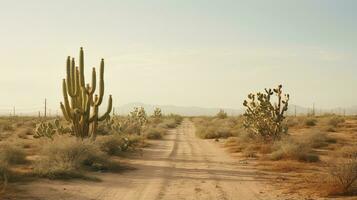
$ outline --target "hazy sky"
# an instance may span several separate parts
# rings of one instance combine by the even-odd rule
[[[61,80],[65,75],[65,58],[69,55],[78,57],[80,45],[85,48],[86,68],[88,76],[92,66],[99,66],[100,58],[105,58],[106,66],[106,94],[113,94],[115,106],[133,102],[190,106],[241,108],[242,102],[249,92],[256,91],[282,83],[286,91],[291,94],[291,103],[309,107],[314,102],[320,107],[326,108],[344,106],[357,105],[357,0],[235,0],[229,1],[189,0],[135,1],[105,0],[89,1],[63,0],[59,1],[41,0],[6,1],[0,0],[0,37],[1,72],[0,89],[1,93],[0,112],[15,105],[21,112],[35,111],[41,107],[46,96],[52,109],[57,109],[62,98],[61,89]]]

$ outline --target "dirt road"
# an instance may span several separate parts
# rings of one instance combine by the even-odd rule
[[[123,172],[119,174],[115,173],[98,173],[102,182],[76,181],[56,181],[44,180],[38,181],[22,186],[24,196],[17,199],[35,199],[58,200],[62,199],[77,200],[118,200],[122,199],[135,200],[176,200],[183,199],[192,200],[209,199],[236,200],[265,199],[269,200],[284,199],[276,196],[267,190],[267,176],[258,173],[244,165],[244,162],[232,157],[216,144],[212,141],[203,140],[196,138],[194,125],[188,120],[184,120],[184,122],[176,129],[169,132],[162,141],[154,141],[152,145],[144,151],[143,157],[139,156],[137,158],[125,159],[124,162],[137,169]]]

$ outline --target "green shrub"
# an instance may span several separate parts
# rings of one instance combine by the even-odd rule
[[[255,94],[249,94],[248,99],[244,101],[243,106],[247,108],[244,114],[244,127],[248,130],[253,134],[266,140],[274,140],[279,139],[286,133],[283,126],[283,122],[285,118],[285,112],[288,110],[289,94],[283,94],[282,85],[280,85],[274,89],[265,89],[264,93],[259,92]],[[271,102],[273,95],[276,96],[278,101],[274,103]]]

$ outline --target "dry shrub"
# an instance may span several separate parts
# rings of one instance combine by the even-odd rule
[[[28,139],[28,136],[33,134],[32,131],[32,129],[28,128],[24,128],[26,129],[22,129],[18,130],[17,135],[19,138],[24,139]]]
[[[0,146],[0,179],[3,184],[3,189],[5,189],[6,185],[7,185],[9,173],[9,169],[11,164],[22,164],[26,163],[26,156],[23,150],[12,143],[2,143]]]
[[[311,153],[312,151],[309,145],[305,144],[306,143],[297,142],[293,140],[290,138],[284,138],[284,139],[275,143],[274,146],[275,152],[274,150],[270,156],[271,161],[272,160],[294,160],[306,162],[315,162],[319,161],[319,159],[318,155]]]
[[[307,136],[303,139],[303,142],[308,145],[312,148],[319,148],[327,146],[332,143],[336,143],[338,141],[334,138],[330,137],[325,133],[323,133],[319,131],[313,131],[309,133],[306,133]]]
[[[309,118],[305,119],[305,122],[304,122],[306,126],[313,127],[311,126],[316,126],[317,122],[317,119],[313,118]]]
[[[2,162],[6,162],[9,164],[22,164],[26,163],[26,155],[24,151],[24,150],[17,146],[17,144],[6,142],[7,143],[2,143],[0,146],[0,159]]]
[[[116,166],[109,162],[104,152],[101,151],[99,147],[92,142],[88,140],[80,140],[72,137],[60,136],[51,141],[49,140],[42,148],[40,152],[40,159],[36,160],[34,171],[38,176],[53,179],[83,178],[87,178],[83,173],[83,169],[100,170],[104,170],[111,169]]]
[[[220,126],[201,126],[196,129],[196,134],[199,138],[206,139],[223,138],[227,138],[233,136],[233,134],[232,130],[226,127]]]
[[[14,128],[11,123],[12,122],[6,121],[0,124],[0,130],[2,131],[6,131],[10,132],[14,131]]]
[[[289,128],[294,127],[295,127],[299,125],[299,121],[298,119],[294,117],[295,118],[291,117],[287,117],[283,124],[285,124],[283,125]]]
[[[164,121],[160,123],[156,126],[163,128],[175,128],[179,125],[178,124],[175,120],[176,119],[164,119],[166,120],[162,120]]]
[[[337,128],[340,124],[345,122],[345,119],[343,117],[339,116],[333,116],[329,118],[327,124],[331,126],[336,128],[336,126]]]
[[[142,135],[148,139],[162,139],[162,138],[165,134],[166,130],[162,128],[157,127],[153,128],[154,127],[149,127],[148,129],[144,130],[144,134]]]
[[[133,135],[126,135],[112,134],[114,135],[110,135],[99,137],[96,142],[101,150],[109,155],[119,155],[123,152],[130,151],[134,151],[143,146],[144,142],[144,138],[139,136]]]
[[[356,194],[357,184],[357,161],[356,157],[351,158],[342,160],[334,160],[329,168],[328,172],[329,174],[327,184],[328,182],[328,194],[331,195],[341,195]]]
[[[243,152],[243,156],[250,157],[257,157],[257,153],[264,154],[271,153],[272,150],[271,143],[268,143],[263,140],[259,140],[258,138],[255,138],[250,134],[246,132],[240,132],[240,134],[236,137],[232,137],[227,139],[227,140],[224,146],[228,148],[230,152]]]

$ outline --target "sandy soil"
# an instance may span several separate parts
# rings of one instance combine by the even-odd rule
[[[294,199],[289,197],[284,197],[278,194],[270,188],[269,183],[271,176],[257,172],[246,164],[246,162],[230,156],[224,149],[219,147],[219,144],[212,141],[203,140],[196,138],[194,125],[188,120],[184,120],[184,122],[176,129],[169,132],[162,141],[153,141],[149,148],[144,149],[143,156],[139,156],[124,159],[120,158],[121,162],[128,166],[135,168],[135,170],[127,170],[120,173],[94,173],[103,181],[95,182],[78,180],[72,181],[65,181],[39,180],[15,186],[18,188],[17,192],[4,199],[21,199],[56,200],[68,199],[69,200],[114,200],[127,199],[131,200],[171,199],[175,200],[184,199],[190,200],[211,199],[234,200],[238,199],[245,200],[262,199],[267,200]],[[306,199],[304,198],[293,198],[296,199]]]

